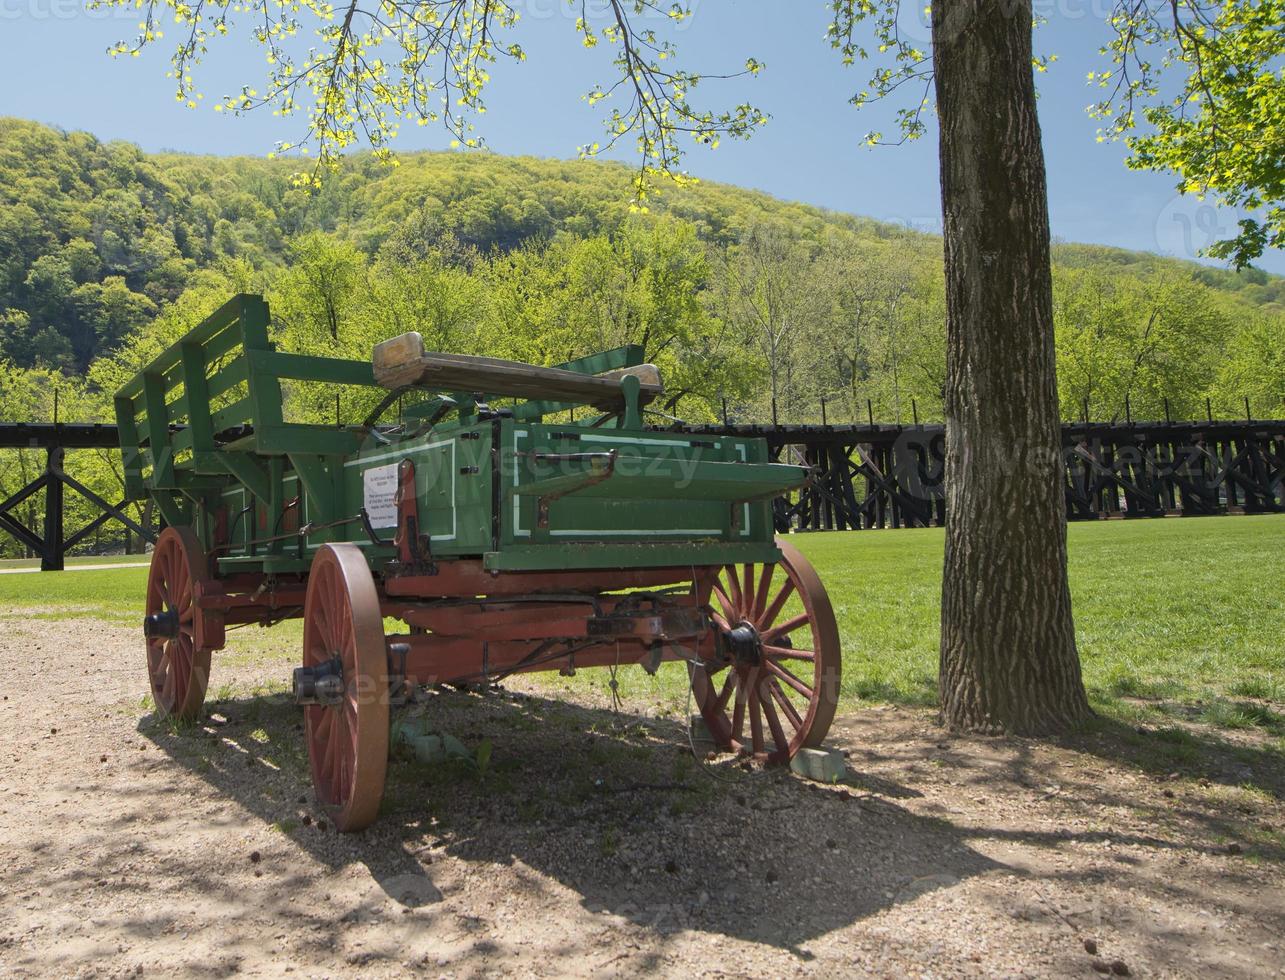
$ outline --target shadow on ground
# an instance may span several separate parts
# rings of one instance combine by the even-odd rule
[[[971,848],[947,821],[913,814],[894,801],[917,794],[891,779],[850,769],[848,785],[821,786],[779,770],[745,769],[728,759],[712,766],[696,762],[680,726],[523,694],[442,692],[431,696],[426,711],[436,726],[474,747],[489,738],[493,757],[485,775],[460,762],[425,765],[401,757],[392,762],[380,821],[360,835],[339,835],[326,826],[311,793],[299,711],[283,694],[214,702],[207,707],[212,720],[182,732],[145,718],[139,730],[172,758],[261,820],[277,826],[325,868],[361,861],[391,900],[411,908],[435,904],[441,897],[428,868],[446,856],[475,867],[507,866],[515,888],[543,888],[542,875],[575,892],[585,909],[617,916],[663,935],[690,928],[787,948],[806,958],[805,942],[931,891],[1002,867]]]
[[[1229,787],[1249,787],[1285,801],[1285,741],[1273,746],[1267,739],[1274,733],[1251,729],[1223,733],[1207,725],[1193,724],[1130,725],[1104,714],[1084,732],[1065,740],[1067,746],[1098,756],[1106,761],[1127,764],[1153,776],[1175,774]]]

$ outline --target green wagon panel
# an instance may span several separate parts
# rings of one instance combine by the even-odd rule
[[[804,469],[767,462],[766,443],[750,439],[696,439],[688,435],[507,422],[501,428],[500,548],[486,556],[487,566],[494,569],[609,568],[776,560],[780,555],[774,547],[770,497],[803,481]],[[604,455],[615,452],[609,466]]]
[[[491,548],[492,537],[491,516],[492,485],[490,424],[467,426],[440,426],[427,435],[395,447],[373,446],[344,463],[345,492],[352,511],[365,506],[376,532],[391,535],[396,522],[391,510],[389,494],[400,462],[405,458],[415,465],[416,495],[422,532],[428,534],[436,557],[479,556]],[[359,525],[348,529],[349,540],[367,541]]]

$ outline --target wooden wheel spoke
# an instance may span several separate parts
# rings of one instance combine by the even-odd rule
[[[333,629],[330,622],[331,612],[324,606],[320,606],[315,612],[317,623],[317,635],[314,639],[312,653],[314,660],[314,664],[329,660],[333,655],[335,648],[333,637]]]
[[[153,554],[153,559],[157,565],[157,583],[164,600],[168,601],[171,596],[174,580],[173,561],[171,551],[168,547],[164,547],[159,544]]]
[[[175,695],[175,666],[172,659],[167,656],[164,667],[164,677],[161,688],[161,698],[162,704],[157,706],[168,712],[174,703]]]
[[[185,562],[176,555],[174,562],[175,566],[174,585],[172,592],[172,605],[177,609],[181,609],[186,605],[190,605],[191,599],[191,582],[189,573]]]
[[[774,741],[778,752],[788,752],[790,747],[790,740],[786,738],[779,718],[773,705],[770,687],[768,697],[760,699]],[[770,677],[767,684],[771,683]]]
[[[774,659],[794,659],[804,661],[815,661],[815,651],[772,645],[763,645],[763,651]]]
[[[774,572],[776,567],[775,563],[764,563],[758,582],[751,612],[747,618],[754,623],[760,622],[766,605]]]
[[[737,674],[735,670],[729,670],[715,704],[716,709],[720,712],[725,711],[729,699],[737,686]]]
[[[736,694],[732,722],[732,738],[734,742],[739,744],[743,738],[743,733],[746,702],[746,694],[745,685],[738,681],[736,688]]]
[[[723,610],[724,615],[729,619],[734,619],[736,616],[735,608],[731,600],[716,581],[712,590],[719,603]]]
[[[734,565],[726,565],[723,571],[727,578],[727,583],[730,587],[727,596],[738,609],[745,609],[745,591],[740,586],[740,574]]]
[[[754,566],[751,562],[742,566],[741,597],[740,603],[742,612],[748,616],[752,611],[755,603],[754,582]]]
[[[173,661],[177,674],[175,683],[177,700],[181,702],[185,699],[190,681],[193,656],[190,644],[190,640],[185,642],[185,638],[181,637],[175,641],[177,649]]]
[[[326,730],[326,736],[320,741],[323,754],[321,769],[333,780],[335,769],[335,755],[338,742],[336,730],[338,723],[335,719],[337,713],[332,709],[327,709],[327,713],[331,716],[329,725]]]
[[[781,665],[771,660],[764,662],[769,671],[800,694],[806,698],[811,699],[814,694],[814,690]]]
[[[751,732],[752,747],[754,754],[761,755],[765,750],[763,727],[763,715],[759,693],[758,683],[751,683],[750,688],[748,702]]]
[[[729,589],[726,590],[729,597],[735,608],[739,609],[744,606],[744,601],[739,578],[735,566],[728,565],[724,567],[724,573]]]
[[[756,625],[760,630],[770,627],[780,613],[786,602],[794,591],[794,584],[788,577],[781,589],[756,620]]]
[[[334,713],[332,709],[324,708],[317,708],[317,719],[313,731],[313,738],[323,741],[330,737],[333,721]]]
[[[772,698],[779,704],[796,731],[802,728],[803,720],[780,686],[776,678],[772,677],[768,682],[769,691]]]
[[[810,621],[810,616],[806,612],[794,616],[775,626],[762,632],[763,642],[768,643],[787,635]]]

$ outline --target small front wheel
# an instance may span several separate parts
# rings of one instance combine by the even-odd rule
[[[389,735],[389,690],[386,649],[379,598],[372,574],[361,550],[354,544],[342,543],[321,546],[311,565],[304,611],[303,666],[326,678],[323,695],[305,706],[305,726],[314,790],[339,831],[357,831],[371,824],[378,814],[386,776]]]
[[[211,652],[223,644],[222,619],[204,612],[196,603],[202,585],[210,580],[208,560],[194,531],[189,527],[171,526],[162,531],[152,553],[145,602],[144,630],[150,691],[159,717],[191,722],[199,717],[203,706],[211,665]]]

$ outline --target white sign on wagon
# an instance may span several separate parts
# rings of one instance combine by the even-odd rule
[[[389,465],[370,468],[363,472],[363,503],[372,527],[377,528],[397,527],[396,493],[398,484],[398,462]]]

